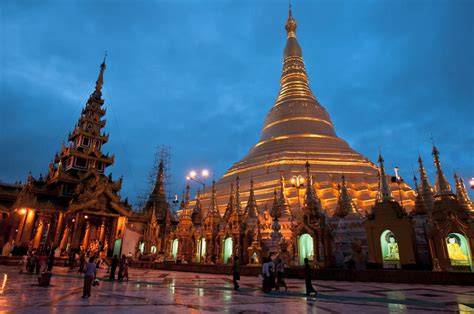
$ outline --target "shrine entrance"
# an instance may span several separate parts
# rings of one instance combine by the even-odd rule
[[[453,270],[462,271],[474,271],[472,263],[471,253],[469,248],[469,244],[466,238],[462,234],[458,233],[449,233],[446,239],[446,244],[449,257]]]
[[[400,263],[400,259],[398,242],[397,238],[394,233],[390,230],[386,230],[382,232],[380,238],[381,250],[383,262],[383,268],[399,268],[401,267]]]
[[[313,237],[306,233],[302,234],[299,238],[298,244],[299,252],[299,261],[300,265],[304,265],[304,259],[307,258],[312,261],[314,257],[314,246]]]
[[[223,259],[223,263],[226,264],[228,263],[230,258],[232,255],[233,245],[233,241],[231,237],[229,237],[225,239],[224,246]]]

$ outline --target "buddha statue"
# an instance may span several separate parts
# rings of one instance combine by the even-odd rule
[[[461,249],[459,242],[457,238],[453,236],[449,236],[447,246],[449,257],[451,260],[462,261],[468,261],[468,258]]]

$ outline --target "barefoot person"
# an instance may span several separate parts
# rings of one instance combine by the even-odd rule
[[[278,258],[276,265],[276,272],[277,276],[276,289],[279,290],[280,286],[281,286],[285,287],[285,291],[289,290],[288,289],[288,288],[285,281],[284,280],[284,264],[281,258]]]
[[[82,298],[87,298],[91,296],[91,289],[94,278],[95,280],[96,274],[96,265],[94,261],[94,256],[90,257],[89,262],[85,265],[84,270],[84,281],[83,294]]]
[[[238,256],[236,256],[234,257],[233,268],[233,276],[234,290],[238,290],[239,289],[238,280],[240,280],[240,265]]]
[[[311,267],[310,267],[308,258],[306,258],[304,259],[305,267],[304,265],[305,271],[305,277],[306,291],[306,295],[310,295],[308,294],[313,293],[316,295],[318,294],[312,285],[311,280]]]

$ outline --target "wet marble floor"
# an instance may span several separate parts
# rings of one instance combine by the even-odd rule
[[[474,287],[372,283],[324,281],[314,281],[313,284],[318,291],[318,297],[307,297],[304,293],[304,281],[295,279],[286,279],[290,290],[265,294],[260,291],[260,280],[256,277],[242,277],[240,291],[233,291],[231,276],[130,269],[130,282],[110,282],[102,279],[100,286],[93,288],[91,299],[82,299],[82,278],[64,268],[55,267],[50,287],[38,287],[36,275],[18,274],[15,267],[0,266],[0,313],[140,313],[211,313],[310,313],[436,313],[452,312],[474,313]],[[106,270],[100,270],[98,276],[104,279],[107,275]]]

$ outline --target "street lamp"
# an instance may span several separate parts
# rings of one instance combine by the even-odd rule
[[[471,177],[470,184],[470,188],[473,189],[474,189],[474,176],[472,179]]]
[[[299,209],[301,209],[300,198],[300,189],[305,188],[304,182],[305,184],[305,178],[302,176],[300,175],[296,176],[296,175],[292,177],[290,181],[293,187],[296,188],[297,193],[298,203]]]
[[[209,175],[209,170],[205,169],[203,169],[200,174],[200,175],[194,170],[190,171],[189,175],[185,178],[189,181],[191,180],[196,182],[202,185],[203,187],[203,193],[205,192],[206,180],[206,179]]]

